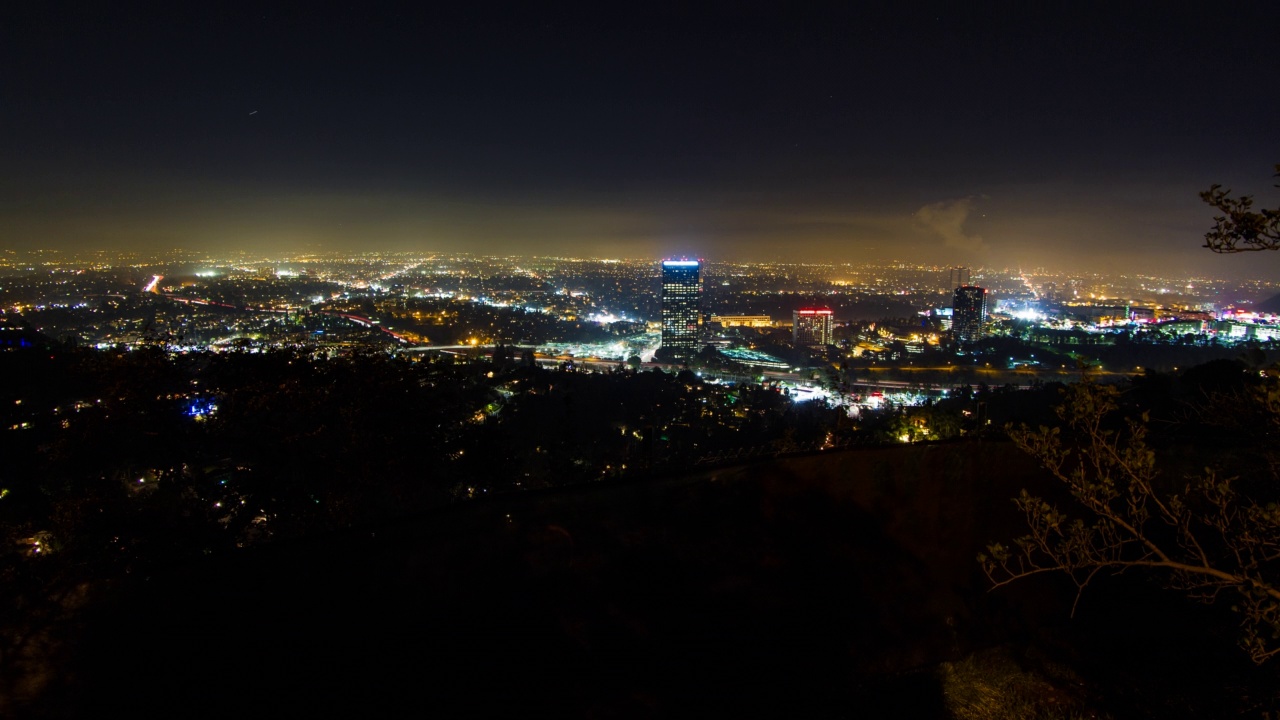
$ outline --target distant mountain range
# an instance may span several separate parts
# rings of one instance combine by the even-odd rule
[[[1261,313],[1280,314],[1280,293],[1257,305],[1257,311]]]

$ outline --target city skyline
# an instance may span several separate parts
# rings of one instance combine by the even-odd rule
[[[1152,617],[1153,592],[1165,592],[1131,573],[1132,595],[1116,588],[1081,597],[1066,582],[1037,590],[1034,603],[998,594],[1005,577],[1024,582],[993,539],[1062,526],[1057,509],[1044,525],[1026,524],[1046,485],[1090,456],[1047,445],[1042,473],[1023,455],[1027,438],[1093,437],[1108,457],[1139,457],[1144,467],[1186,467],[1204,457],[1206,491],[1280,487],[1269,474],[1280,354],[1280,283],[974,270],[963,287],[956,267],[402,254],[214,262],[97,255],[81,263],[48,252],[27,263],[0,252],[0,359],[15,379],[0,390],[0,423],[11,471],[2,489],[6,576],[19,579],[0,627],[9,638],[41,630],[60,642],[14,664],[15,676],[53,678],[7,707],[69,709],[74,717],[104,708],[209,708],[224,716],[250,704],[297,707],[289,693],[335,705],[333,688],[353,688],[352,707],[367,708],[371,689],[408,707],[447,707],[454,695],[475,711],[477,698],[498,697],[504,705],[485,715],[563,714],[583,685],[574,676],[611,689],[617,652],[659,671],[645,693],[665,692],[668,708],[705,697],[709,715],[754,686],[781,688],[770,716],[832,714],[859,705],[873,669],[915,643],[906,661],[923,680],[1005,651],[1026,688],[1029,666],[1015,664],[1007,627],[1059,629],[1077,603],[1120,628],[1104,633],[1126,649],[1168,632],[1135,631],[1134,617],[1200,628],[1206,616],[1171,596],[1177,614]],[[1153,713],[1185,709],[1194,690],[1210,714],[1241,694],[1242,666],[1262,662],[1274,644],[1229,645],[1252,636],[1237,614],[1210,615],[1203,653],[1153,651],[1152,659],[1083,681],[1057,668],[1035,685],[1059,714],[1063,699],[1087,691],[1096,716],[1112,696],[1152,698]],[[439,654],[402,672],[363,675],[382,638],[420,638]],[[1102,468],[1097,490],[1144,528],[1144,495],[1120,492]],[[1238,658],[1222,681],[1182,677],[1186,657]],[[717,682],[670,661],[693,651],[693,669],[746,658]],[[173,670],[140,692],[133,669],[161,656]],[[1174,677],[1181,688],[1162,707],[1141,676]],[[806,709],[790,687],[807,687],[823,672],[832,688]],[[62,606],[68,589],[81,588],[85,604],[67,615],[18,611]],[[1086,392],[1090,414],[1082,424],[1059,403]],[[880,695],[902,715],[904,692],[898,673]],[[1136,544],[1121,562],[1151,569],[1149,546]],[[635,709],[632,691],[588,694]],[[708,606],[735,612],[733,622],[706,621]],[[881,588],[883,608],[866,609],[867,588]],[[1254,686],[1275,695],[1274,665]],[[1190,569],[1209,555],[1179,545]],[[510,645],[493,652],[476,642],[492,636]],[[1238,505],[1251,518],[1261,507],[1251,496]],[[753,534],[780,517],[789,527]],[[922,543],[921,527],[947,530]],[[848,571],[872,564],[865,583]],[[940,601],[920,597],[921,588],[938,588]]]
[[[304,252],[431,250],[616,257],[689,255],[739,260],[783,260],[796,251],[840,262],[859,261],[1094,269],[1266,276],[1278,268],[1274,254],[1211,258],[1201,246],[1213,213],[1196,194],[1216,182],[1273,205],[1277,99],[1263,89],[1276,74],[1266,38],[1280,11],[1259,2],[1226,13],[1204,8],[978,8],[973,10],[885,7],[815,12],[455,13],[414,16],[210,12],[177,8],[155,16],[105,8],[71,15],[36,7],[14,16],[7,45],[16,72],[0,122],[8,159],[0,217],[0,246],[14,248]]]

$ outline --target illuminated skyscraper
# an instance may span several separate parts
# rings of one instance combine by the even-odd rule
[[[661,310],[662,326],[661,353],[667,360],[683,360],[692,357],[698,350],[700,283],[700,262],[696,260],[667,260],[662,262],[662,289]]]
[[[833,343],[832,320],[833,311],[828,308],[803,308],[793,311],[793,344],[798,347],[817,346],[829,345]]]
[[[987,292],[984,288],[966,285],[956,288],[953,293],[952,333],[958,341],[965,343],[977,342],[982,336],[982,329],[987,316],[986,297]]]

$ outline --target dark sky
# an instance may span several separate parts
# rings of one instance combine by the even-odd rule
[[[716,259],[868,260],[1162,271],[1275,278],[1280,256],[1214,256],[1199,247],[1212,214],[1196,195],[1214,181],[1280,204],[1272,173],[1280,157],[1280,3],[1114,3],[925,6],[899,2],[820,11],[728,3],[718,12],[644,9],[646,4],[599,3],[608,9],[513,10],[523,6],[465,3],[466,11],[378,12],[353,3],[349,11],[229,11],[217,2],[145,13],[106,7],[62,12],[32,2],[0,19],[0,247],[249,249],[266,252],[403,249],[641,257],[680,252]]]

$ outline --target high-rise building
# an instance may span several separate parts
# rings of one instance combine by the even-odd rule
[[[949,269],[947,291],[952,292],[959,287],[970,285],[970,269],[966,267],[953,267]]]
[[[692,357],[698,351],[700,283],[700,260],[664,260],[662,264],[662,287],[661,310],[662,327],[661,354],[670,360],[683,360]]]
[[[953,291],[952,333],[957,340],[966,343],[977,342],[982,336],[982,330],[987,314],[987,291],[981,287],[965,285],[957,288]]]
[[[793,311],[793,344],[798,347],[829,345],[833,343],[832,320],[833,311],[828,308],[801,308]]]

